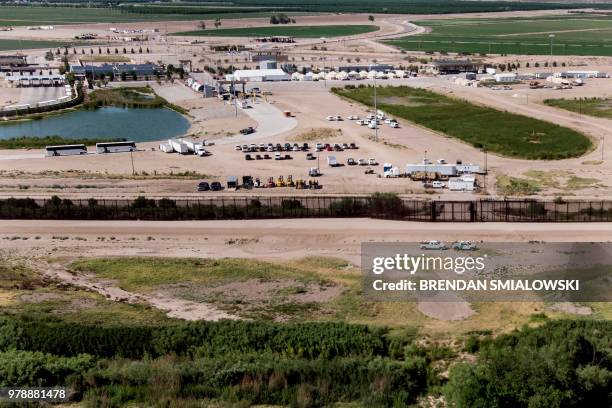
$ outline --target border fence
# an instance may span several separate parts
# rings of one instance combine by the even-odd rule
[[[150,199],[143,197],[132,199],[62,199],[56,196],[42,199],[22,198],[12,198],[0,199],[0,219],[50,219],[73,220],[215,220],[248,219],[344,217],[348,218],[365,217],[399,220],[433,222],[601,222],[612,221],[612,201],[572,201],[494,200],[454,201],[405,199],[391,194],[383,193],[365,197],[343,196],[275,196],[265,197],[247,196],[233,197],[225,196],[200,199]]]

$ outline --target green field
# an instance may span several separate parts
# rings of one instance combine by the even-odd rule
[[[0,51],[34,49],[63,47],[64,46],[69,45],[69,43],[56,41],[30,40],[20,40],[4,39],[0,39]]]
[[[564,109],[574,112],[591,116],[612,119],[612,99],[608,98],[577,98],[573,99],[547,99],[543,101],[546,105]]]
[[[300,26],[286,25],[284,26],[273,26],[246,28],[222,29],[217,29],[190,31],[175,33],[173,35],[206,36],[248,37],[271,36],[291,36],[299,38],[308,38],[331,37],[346,36],[366,33],[376,31],[380,27],[373,25],[338,25],[316,26]]]
[[[387,43],[411,51],[495,54],[549,55],[551,48],[549,35],[554,34],[552,50],[554,55],[585,55],[612,56],[612,17],[575,17],[539,18],[486,19],[432,20],[414,21],[417,25],[431,28],[431,32],[423,35],[411,36],[389,41]]]
[[[586,136],[570,129],[536,119],[470,103],[466,101],[448,97],[426,90],[403,86],[378,88],[378,108],[390,114],[395,115],[431,129],[457,138],[477,148],[484,149],[504,156],[534,160],[540,159],[549,160],[581,156],[592,148],[592,143]],[[373,106],[373,88],[369,87],[349,88],[334,88],[335,94],[360,102],[369,106]]]
[[[119,9],[101,8],[44,7],[20,7],[0,6],[0,26],[56,25],[82,23],[115,23],[145,21],[181,21],[223,18],[269,17],[271,12],[230,12],[190,13],[149,13],[126,12]]]

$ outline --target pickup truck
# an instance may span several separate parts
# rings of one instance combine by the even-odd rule
[[[432,240],[428,241],[424,241],[419,244],[420,249],[429,250],[447,250],[448,248],[445,243],[440,241],[434,240]]]
[[[454,250],[465,251],[474,251],[479,249],[475,244],[470,241],[458,241],[453,243],[452,247]]]

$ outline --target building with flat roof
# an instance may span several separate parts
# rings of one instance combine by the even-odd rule
[[[456,74],[464,72],[477,72],[484,68],[484,64],[467,59],[468,60],[441,60],[433,61],[427,64],[425,68],[427,72],[438,75],[441,74]]]
[[[70,67],[70,72],[74,73],[77,78],[94,75],[95,78],[104,77],[109,77],[113,76],[118,79],[124,77],[131,79],[135,78],[140,80],[141,79],[152,78],[163,73],[163,71],[160,66],[153,64],[104,64],[100,65],[74,65]]]
[[[24,66],[28,65],[27,62],[27,57],[23,55],[15,54],[13,55],[0,55],[0,66],[10,66],[15,67],[20,66]]]
[[[289,81],[292,77],[281,69],[255,69],[253,70],[237,70],[232,74],[226,76],[226,80],[230,80],[252,82],[277,81]]]

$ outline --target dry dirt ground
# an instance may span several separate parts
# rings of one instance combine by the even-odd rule
[[[126,302],[146,302],[173,317],[193,320],[198,319],[216,320],[222,318],[236,318],[233,314],[220,310],[206,301],[207,297],[223,292],[230,303],[227,293],[247,299],[254,308],[261,299],[292,283],[286,281],[262,285],[249,281],[241,283],[228,283],[228,288],[200,289],[197,293],[191,288],[178,285],[170,285],[159,291],[145,294],[126,291],[110,281],[104,281],[86,273],[70,273],[58,259],[67,260],[124,256],[199,258],[241,258],[284,262],[311,257],[330,257],[343,259],[358,267],[361,262],[361,242],[413,242],[432,239],[448,241],[460,240],[512,242],[545,241],[578,242],[608,242],[612,240],[612,225],[607,223],[587,224],[509,224],[499,223],[477,224],[430,224],[363,219],[348,220],[338,219],[324,219],[304,220],[284,220],[216,221],[187,222],[7,221],[0,224],[0,250],[14,257],[25,259],[49,278],[99,293],[111,300]],[[468,318],[476,313],[469,304],[461,302],[428,302],[418,304],[418,310],[426,316],[440,320],[459,320]],[[324,292],[314,286],[306,290],[307,296],[295,300],[301,302],[321,302],[338,296],[340,287],[327,287]],[[569,304],[559,304],[550,309],[565,313],[588,314],[588,308]],[[188,300],[180,294],[188,290],[193,298],[205,300]]]

